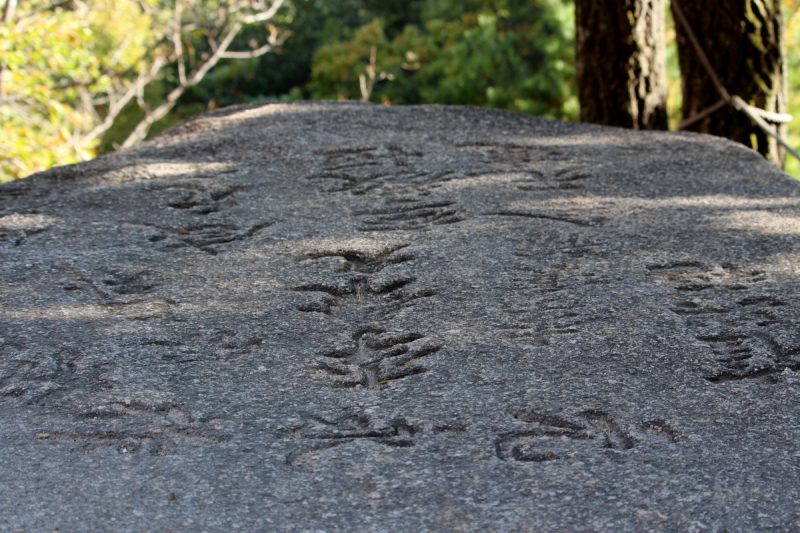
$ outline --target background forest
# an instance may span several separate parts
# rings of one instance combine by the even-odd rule
[[[0,119],[0,182],[15,179],[58,165],[82,161],[156,134],[195,114],[238,103],[290,101],[312,98],[361,100],[388,105],[440,103],[495,107],[562,120],[577,120],[579,112],[574,69],[574,8],[570,0],[288,0],[276,2],[245,0],[213,1],[169,0],[21,0],[10,17],[7,0],[5,19],[0,29]],[[783,0],[787,33],[791,114],[800,117],[800,0]],[[668,21],[669,112],[672,129],[680,122],[680,78],[672,21]],[[790,144],[800,147],[800,118],[790,124]],[[800,178],[800,163],[789,158],[786,171]]]

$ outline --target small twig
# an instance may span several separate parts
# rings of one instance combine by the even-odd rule
[[[90,94],[88,90],[85,86],[80,86],[78,89],[82,105],[86,110],[93,118],[96,122],[100,122],[101,119],[96,110]]]
[[[731,103],[731,96],[725,88],[717,75],[691,27],[688,22],[679,4],[678,0],[672,0],[672,6],[676,15],[684,29],[708,75],[711,79],[720,95],[727,103]]]
[[[175,5],[175,12],[173,22],[173,35],[172,40],[175,47],[175,51],[178,67],[179,81],[182,85],[186,83],[186,74],[183,53],[181,26],[182,13],[183,9],[183,4],[182,0],[176,0]]]
[[[683,129],[709,115],[721,107],[720,102],[730,105],[736,109],[745,113],[754,123],[768,135],[774,138],[796,158],[800,161],[800,154],[796,151],[770,127],[767,121],[779,124],[789,123],[792,119],[791,114],[769,112],[750,105],[737,95],[731,96],[721,82],[687,20],[677,0],[672,0],[672,6],[676,16],[686,33],[707,73],[721,96],[722,100],[697,114],[683,121],[678,129]]]
[[[13,21],[17,4],[17,0],[6,0],[3,12],[3,24],[10,25]]]
[[[720,99],[718,102],[682,121],[679,125],[677,130],[683,130],[712,114],[718,110],[729,104],[725,99]]]
[[[752,107],[745,103],[742,99],[737,96],[733,97],[735,107],[740,110],[750,117],[765,133],[772,137],[783,146],[796,158],[800,161],[800,154],[796,151],[776,133],[772,129],[760,115],[760,113],[754,112]]]
[[[364,102],[368,102],[370,98],[374,86],[376,71],[376,47],[372,46],[370,50],[370,61],[366,69],[367,77],[363,74],[359,75],[360,88],[362,96],[361,101]]]
[[[157,56],[150,69],[146,74],[142,73],[136,81],[130,85],[128,89],[119,99],[111,102],[108,112],[103,122],[97,126],[83,138],[83,143],[90,142],[107,131],[112,126],[115,119],[129,101],[135,97],[140,101],[140,105],[144,104],[143,97],[144,87],[157,76],[164,63],[164,58],[161,56]]]
[[[246,52],[238,51],[220,53],[220,58],[233,59],[246,59],[260,56],[270,51],[274,48],[283,44],[287,38],[291,35],[291,32],[286,31],[279,33],[276,27],[272,25],[269,25],[270,36],[268,39],[268,43],[254,50]]]
[[[248,24],[256,22],[262,22],[271,19],[275,15],[278,10],[283,4],[285,0],[276,0],[269,9],[260,13],[246,17],[241,18],[241,22],[244,24]]]

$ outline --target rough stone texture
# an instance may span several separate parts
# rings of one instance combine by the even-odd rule
[[[696,134],[651,133],[556,122],[491,110],[441,107],[388,108],[344,102],[231,108],[197,118],[142,146],[80,165],[60,168],[0,187],[0,530],[7,531],[438,531],[797,531],[800,527],[800,301],[800,186],[755,153],[730,141]]]

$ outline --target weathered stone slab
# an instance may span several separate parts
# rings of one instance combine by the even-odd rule
[[[491,110],[441,107],[389,108],[343,102],[234,108],[199,117],[137,148],[0,187],[0,522],[2,531],[525,531],[797,531],[800,526],[800,271],[800,187],[751,151],[725,140],[692,134],[646,133],[550,121]]]

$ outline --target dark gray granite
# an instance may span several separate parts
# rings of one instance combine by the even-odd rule
[[[799,531],[800,519],[800,186],[742,145],[695,134],[649,133],[556,122],[492,110],[446,107],[378,107],[347,102],[237,107],[195,118],[149,143],[84,164],[55,169],[0,188],[0,531],[322,531],[326,532],[553,531]]]

